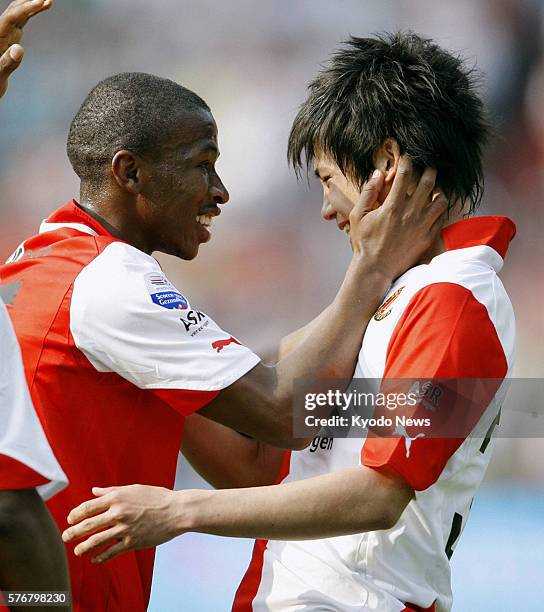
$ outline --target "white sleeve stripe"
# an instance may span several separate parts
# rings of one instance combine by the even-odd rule
[[[70,309],[70,329],[75,343],[98,372],[115,372],[141,389],[181,389],[201,391],[218,391],[230,385],[260,361],[259,357],[223,330],[206,314],[195,309],[181,292],[167,280],[155,259],[125,243],[115,242],[106,247],[94,260],[83,269],[75,280]]]

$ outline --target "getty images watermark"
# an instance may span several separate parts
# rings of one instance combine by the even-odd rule
[[[323,417],[312,414],[305,415],[304,420],[305,424],[310,427],[340,427],[368,429],[377,427],[408,426],[431,427],[431,417],[412,418],[404,414],[395,414],[390,417],[383,414],[376,416],[362,416],[370,408],[384,408],[390,411],[398,411],[405,408],[414,408],[422,398],[418,390],[411,390],[406,393],[358,392],[353,391],[345,392],[330,389],[326,392],[306,393],[304,399],[304,407],[306,411],[313,411],[320,407],[327,407],[334,409],[334,413],[327,417]]]
[[[544,379],[462,379],[412,378],[408,379],[393,379],[313,380],[298,381],[295,394],[294,435],[298,437],[324,436],[328,438],[364,437],[370,434],[386,437],[405,437],[413,440],[419,437],[448,438],[465,438],[470,436],[488,440],[491,436],[514,437],[544,437]]]

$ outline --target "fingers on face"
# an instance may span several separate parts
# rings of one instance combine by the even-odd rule
[[[413,165],[411,159],[405,154],[400,158],[391,189],[389,194],[384,204],[385,205],[392,208],[399,208],[405,203],[406,195],[413,177]]]
[[[355,221],[361,218],[365,213],[372,209],[383,186],[384,176],[380,170],[376,170],[370,179],[364,184],[361,196],[353,208],[350,214],[350,220]]]
[[[437,174],[436,169],[428,167],[426,167],[421,176],[416,189],[412,197],[416,203],[423,207],[427,204],[435,186]]]
[[[429,207],[436,216],[441,216],[448,213],[448,201],[445,195],[441,192],[434,192],[430,199]]]
[[[431,231],[438,232],[442,228],[448,217],[449,210],[447,198],[440,192],[439,195],[433,200],[431,197],[431,203],[426,210],[426,214],[428,214],[431,222]]]

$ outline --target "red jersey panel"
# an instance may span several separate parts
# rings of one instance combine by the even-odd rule
[[[155,259],[116,239],[72,200],[41,225],[40,234],[25,241],[0,270],[1,283],[18,282],[22,285],[9,310],[20,345],[32,398],[50,443],[71,484],[48,503],[61,532],[67,527],[66,518],[71,509],[92,496],[91,487],[139,483],[172,488],[183,427],[183,416],[194,412],[214,398],[220,390],[244,374],[260,360],[241,344],[229,344],[219,353],[211,344],[231,338],[203,313],[193,308],[185,296],[170,284]],[[143,611],[148,606],[155,549],[127,553],[103,565],[93,565],[89,558],[76,558],[70,545],[68,551],[75,611]]]

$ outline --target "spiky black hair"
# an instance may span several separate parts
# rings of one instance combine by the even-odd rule
[[[360,187],[373,171],[373,154],[387,138],[396,138],[403,153],[408,153],[417,169],[431,166],[437,168],[437,181],[451,205],[458,201],[469,204],[469,214],[480,204],[483,188],[482,153],[490,133],[490,125],[477,89],[478,76],[474,69],[467,67],[463,59],[443,49],[433,42],[412,32],[399,32],[367,38],[351,37],[309,85],[309,95],[297,114],[289,137],[288,158],[299,174],[304,164],[309,166],[319,150],[331,157],[348,177]]]

